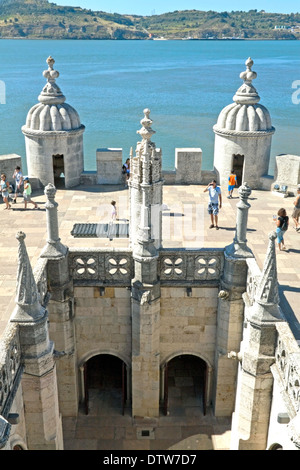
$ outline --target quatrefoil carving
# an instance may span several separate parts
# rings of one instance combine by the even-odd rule
[[[196,260],[196,264],[195,268],[197,276],[204,277],[204,278],[211,277],[215,277],[217,274],[218,262],[216,258],[210,258],[198,257]]]
[[[97,271],[96,262],[95,258],[89,257],[85,257],[87,258],[81,257],[83,258],[77,258],[76,261],[76,273],[80,275],[88,274],[91,275],[95,275]]]
[[[163,261],[164,266],[163,269],[164,274],[168,276],[181,276],[183,273],[183,259],[179,257],[173,258],[165,258]]]
[[[108,262],[109,266],[108,270],[110,275],[116,275],[120,274],[123,276],[127,274],[128,274],[128,259],[124,258],[109,258]]]

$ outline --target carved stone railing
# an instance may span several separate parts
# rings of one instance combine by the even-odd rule
[[[75,285],[117,285],[130,286],[131,281],[134,277],[134,266],[131,249],[102,249],[70,249],[69,254],[69,263],[70,273],[73,279]],[[159,277],[162,285],[171,285],[210,284],[218,283],[223,270],[224,260],[224,250],[220,249],[163,249],[159,251]]]
[[[191,249],[162,249],[160,252],[160,277],[161,285],[177,285],[204,284],[214,284],[219,282],[223,271],[224,263],[224,249],[199,249],[195,250]]]
[[[69,254],[69,267],[72,278],[75,285],[117,285],[129,287],[133,277],[133,264],[132,253],[130,249],[102,249],[70,249]]]
[[[253,305],[254,299],[256,292],[257,287],[262,273],[261,272],[259,268],[255,259],[253,258],[249,258],[246,260],[248,269],[247,274],[247,283],[246,292],[244,296],[244,300],[245,300],[247,305],[249,306]]]
[[[21,371],[21,354],[18,333],[18,328],[17,324],[9,324],[4,333],[3,338],[0,344],[0,415],[7,417],[18,385]]]
[[[47,259],[45,258],[39,258],[39,259],[35,267],[33,272],[34,276],[37,286],[39,296],[39,300],[42,306],[46,306],[49,299],[48,285],[47,268]]]
[[[275,361],[276,369],[282,396],[285,400],[287,407],[292,418],[300,412],[300,348],[289,326],[286,322],[276,324],[276,326],[278,333],[275,357]]]

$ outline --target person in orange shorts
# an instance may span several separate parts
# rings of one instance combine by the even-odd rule
[[[237,187],[237,177],[234,170],[233,169],[230,175],[229,174],[228,183],[228,198],[232,198],[233,191],[235,187],[236,185]]]

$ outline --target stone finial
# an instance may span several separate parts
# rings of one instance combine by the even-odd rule
[[[275,241],[277,236],[275,232],[271,232],[269,235],[269,241],[268,248],[262,274],[261,279],[256,291],[255,297],[255,301],[260,304],[265,306],[269,305],[271,306],[279,304],[279,297],[278,286],[277,271],[276,256]]]
[[[249,57],[245,63],[247,69],[241,73],[240,77],[244,82],[242,86],[238,90],[233,98],[234,101],[239,104],[255,104],[259,102],[260,98],[255,88],[252,83],[253,80],[257,78],[257,74],[254,70],[252,72],[253,60]]]
[[[17,306],[13,315],[12,321],[19,322],[34,322],[43,317],[45,312],[44,308],[40,305],[37,287],[33,274],[26,247],[25,242],[26,234],[20,231],[15,235],[19,243],[18,252],[17,284],[16,291],[16,302]]]
[[[48,199],[54,199],[57,191],[56,187],[51,183],[50,183],[45,187],[44,192],[45,194]]]
[[[256,79],[257,77],[257,73],[251,70],[254,63],[253,60],[249,57],[245,63],[246,67],[246,71],[245,71],[240,74],[240,78],[246,82],[244,83],[251,84],[252,80]]]
[[[149,117],[150,113],[150,109],[146,108],[143,112],[144,112],[144,117],[140,122],[142,126],[142,128],[136,132],[142,137],[142,142],[138,144],[140,154],[143,150],[144,144],[146,140],[151,148],[155,148],[155,145],[151,140],[152,135],[156,133],[155,132],[151,127],[151,126],[153,122]]]
[[[238,188],[238,192],[241,200],[245,201],[246,200],[250,197],[252,191],[247,182],[245,182]]]
[[[240,199],[237,205],[236,227],[235,236],[232,244],[225,248],[225,253],[229,256],[236,258],[249,258],[254,256],[251,250],[247,245],[247,232],[248,212],[251,206],[248,202],[248,199],[251,193],[251,189],[245,181],[238,189]]]
[[[43,72],[43,76],[47,79],[47,82],[38,98],[41,103],[46,104],[60,104],[64,103],[66,99],[59,87],[56,83],[56,80],[59,76],[59,72],[53,69],[55,61],[50,55],[46,61],[48,65],[48,69]]]
[[[43,76],[48,79],[49,82],[55,82],[55,79],[59,77],[59,72],[53,69],[55,61],[50,55],[46,61],[46,62],[48,65],[48,70],[46,70],[43,72]]]

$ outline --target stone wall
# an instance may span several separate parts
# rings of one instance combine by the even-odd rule
[[[9,181],[9,183],[14,183],[13,174],[16,167],[16,166],[20,166],[22,172],[22,165],[21,156],[20,156],[16,154],[10,154],[8,155],[0,155],[0,173],[5,173],[7,177],[7,181]]]
[[[109,148],[105,149],[98,149],[96,153],[97,173],[97,184],[110,184],[117,185],[123,183],[122,164],[122,149],[116,149]]]
[[[94,287],[74,287],[74,296],[76,305],[75,312],[75,326],[76,344],[78,359],[78,363],[83,363],[91,357],[100,354],[114,354],[126,362],[128,362],[131,355],[131,317],[130,290],[124,287],[108,287],[104,288],[96,286]]]
[[[187,353],[199,355],[204,361],[208,361],[210,365],[214,363],[214,355],[216,343],[216,328],[218,297],[218,288],[214,287],[193,287],[189,293],[185,287],[162,287],[161,292],[160,329],[160,348],[161,362],[163,363],[171,356],[175,354]]]
[[[282,186],[283,185],[287,186],[287,192],[296,195],[297,193],[297,187],[300,183],[300,156],[294,155],[280,155],[276,157],[274,181],[274,185]]]

